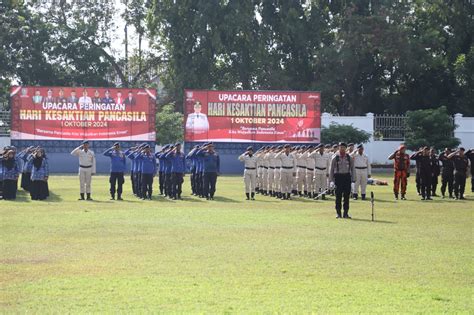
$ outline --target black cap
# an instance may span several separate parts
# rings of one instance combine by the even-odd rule
[[[253,147],[252,146],[248,146],[247,149],[247,151],[253,151]]]
[[[291,146],[289,144],[285,144],[284,147],[285,148],[289,148]]]
[[[350,143],[346,146],[354,146],[354,143]],[[340,145],[341,145],[341,144],[340,143]]]
[[[317,149],[324,147],[325,146],[321,143],[317,145],[316,148]]]
[[[461,151],[465,151],[465,148],[464,147],[460,147],[459,150]]]
[[[363,145],[361,144],[360,143],[357,147],[357,149],[363,148]]]
[[[342,146],[347,147],[347,144],[345,142],[341,142],[340,141],[339,146]]]
[[[89,144],[89,141],[88,140],[84,140],[82,143],[82,145],[87,144]]]
[[[323,147],[327,148],[331,148],[331,145],[329,144],[327,144]]]
[[[150,145],[146,144],[143,148],[148,149],[150,148]]]
[[[120,143],[118,142],[116,142],[112,145],[115,146],[120,146]]]

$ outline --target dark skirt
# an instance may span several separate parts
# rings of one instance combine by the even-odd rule
[[[34,180],[31,184],[31,188],[30,193],[32,201],[33,200],[44,200],[49,196],[48,185],[46,181],[38,180]]]
[[[8,200],[12,200],[16,199],[17,187],[17,180],[8,180],[8,179],[3,181],[3,199]]]
[[[26,191],[30,191],[31,183],[31,172],[24,172],[22,173],[21,182],[21,188],[22,188]]]

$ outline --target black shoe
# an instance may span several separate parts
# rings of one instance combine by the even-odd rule
[[[466,200],[467,199],[463,196],[462,196],[458,199],[462,200]]]
[[[122,197],[119,195],[117,198],[117,200],[122,201],[123,201]]]
[[[254,196],[255,198],[255,193],[251,193],[251,200],[255,200],[255,199]]]
[[[290,198],[291,194],[289,192],[287,195],[287,200],[291,200],[291,196]]]
[[[322,194],[321,198],[322,200],[326,200],[325,194]]]
[[[80,197],[78,200],[85,200],[83,192],[82,194],[81,192]]]
[[[111,195],[110,201],[111,200],[115,200],[115,195]]]
[[[338,215],[337,214],[336,219],[342,219],[342,216]]]
[[[404,194],[401,196],[401,200],[406,200],[406,198]]]
[[[87,193],[87,197],[86,200],[90,201],[94,200],[91,198],[91,194],[89,193]]]
[[[353,194],[353,200],[358,200],[358,194]]]
[[[362,194],[361,197],[362,200],[366,200],[366,195],[364,194]]]
[[[248,193],[246,193],[246,200],[250,200],[250,194]]]
[[[352,219],[351,216],[350,217],[347,213],[346,216],[345,214],[343,218],[346,219]]]
[[[398,194],[396,193],[393,195],[395,196],[395,200],[398,200]]]
[[[426,200],[434,200],[430,197],[427,197]]]

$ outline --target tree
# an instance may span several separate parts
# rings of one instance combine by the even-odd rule
[[[161,110],[157,112],[156,116],[156,120],[157,142],[162,145],[165,144],[179,142],[183,141],[183,114],[178,112],[174,112],[174,104],[168,104],[163,106],[162,106]]]
[[[328,143],[337,143],[341,141],[345,141],[348,143],[366,143],[369,141],[371,134],[363,130],[356,128],[351,125],[347,125],[334,123],[331,123],[329,127],[323,126],[321,132],[321,142]]]
[[[445,106],[433,109],[410,111],[407,112],[407,126],[409,130],[406,135],[406,144],[409,149],[416,150],[423,146],[433,146],[438,150],[446,148],[453,148],[460,144],[459,139],[454,137],[454,131],[456,127]]]

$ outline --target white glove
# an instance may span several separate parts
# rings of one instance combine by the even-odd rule
[[[334,182],[331,181],[329,185],[330,189],[333,189],[335,186]]]

